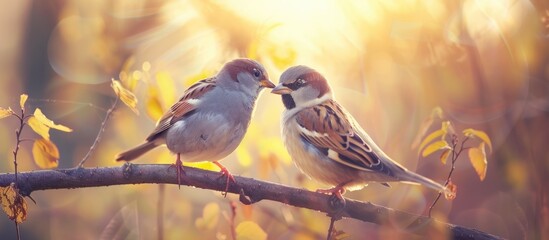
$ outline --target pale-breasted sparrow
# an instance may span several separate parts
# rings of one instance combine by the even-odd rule
[[[182,170],[182,160],[189,162],[206,161],[211,161],[220,167],[223,174],[227,176],[227,189],[230,180],[234,181],[232,175],[218,161],[225,157],[235,150],[245,135],[251,119],[256,101],[262,89],[275,87],[273,83],[269,81],[268,75],[263,66],[254,60],[246,59],[236,59],[225,64],[216,76],[199,81],[186,90],[180,100],[173,105],[161,118],[153,131],[146,139],[145,143],[116,156],[116,161],[130,161],[158,146],[165,144],[169,150],[177,155],[176,165],[179,185]]]
[[[273,89],[271,93],[280,94],[285,108],[282,118],[282,134],[285,145],[295,164],[300,170],[314,180],[334,187],[327,190],[319,190],[319,192],[335,194],[340,200],[345,190],[354,190],[363,188],[369,182],[377,182],[384,183],[393,181],[418,183],[449,195],[447,188],[429,179],[408,170],[391,159],[381,150],[348,112],[334,100],[330,87],[324,77],[315,70],[305,66],[294,66],[282,73],[279,84]]]

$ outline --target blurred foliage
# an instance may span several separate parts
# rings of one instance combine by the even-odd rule
[[[59,150],[59,168],[74,167],[90,149],[109,107],[116,98],[110,86],[112,78],[120,80],[119,96],[135,95],[129,107],[144,114],[137,116],[124,106],[117,108],[87,166],[116,166],[113,157],[116,153],[140,143],[154,127],[154,123],[182,92],[194,82],[214,74],[226,61],[238,57],[251,57],[263,63],[274,83],[288,66],[303,64],[316,68],[327,77],[339,102],[344,105],[386,153],[408,168],[440,182],[446,181],[449,166],[438,164],[444,149],[421,160],[417,156],[430,142],[419,148],[422,139],[442,128],[442,115],[431,109],[438,105],[454,129],[475,129],[490,135],[489,142],[476,132],[470,132],[479,142],[472,142],[475,172],[468,161],[457,161],[451,182],[461,191],[456,200],[439,202],[434,216],[442,220],[482,230],[511,239],[541,239],[549,237],[549,191],[545,184],[549,179],[547,137],[549,133],[549,2],[538,0],[439,1],[423,0],[385,1],[268,1],[130,0],[108,1],[49,0],[37,1],[12,1],[0,9],[0,29],[3,39],[0,49],[0,119],[0,138],[1,172],[13,172],[13,132],[20,124],[11,117],[22,93],[28,93],[27,109],[40,109],[51,119],[71,127],[75,133],[47,132]],[[100,235],[136,239],[150,239],[156,236],[158,186],[142,185],[40,192],[32,193],[38,204],[29,204],[27,220],[20,226],[23,238],[56,239],[97,239]],[[291,163],[280,138],[280,117],[283,107],[278,96],[264,92],[259,99],[249,130],[239,149],[221,162],[234,174],[310,189],[325,187],[305,178]],[[165,191],[164,228],[166,239],[231,239],[231,224],[220,217],[209,232],[194,224],[205,217],[206,204],[217,204],[219,215],[230,210],[227,202],[238,201],[237,196],[222,198],[220,193],[196,189],[167,186]],[[273,239],[316,239],[325,237],[330,220],[321,213],[288,207],[277,203],[260,202],[251,206],[237,205],[234,227]],[[420,187],[393,183],[391,189],[372,183],[367,189],[349,193],[345,196],[416,213],[429,206],[436,193]],[[374,239],[400,239],[410,237],[383,227],[350,220],[336,222],[337,229],[350,237],[368,236]],[[18,156],[18,171],[27,171],[39,168],[32,160],[32,144],[23,141]],[[175,157],[160,147],[141,158],[138,163],[173,163]],[[6,218],[0,218],[0,236],[14,238],[13,224]],[[490,153],[490,169],[482,164],[485,153]],[[21,139],[37,138],[31,131],[24,131]]]

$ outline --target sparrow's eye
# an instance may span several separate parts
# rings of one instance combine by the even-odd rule
[[[296,85],[301,86],[305,84],[305,80],[304,80],[300,78],[296,80]]]
[[[253,71],[253,75],[256,77],[260,77],[261,75],[261,73],[258,69],[254,68]]]

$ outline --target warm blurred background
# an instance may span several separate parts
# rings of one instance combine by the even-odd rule
[[[549,2],[544,0],[380,1],[285,1],[119,0],[115,1],[37,0],[6,1],[0,9],[0,106],[16,108],[20,93],[29,93],[28,107],[40,107],[49,118],[75,129],[73,133],[52,132],[52,139],[61,151],[60,168],[74,167],[88,151],[114,98],[110,85],[111,78],[119,79],[137,94],[140,116],[120,104],[105,130],[105,135],[86,166],[117,166],[112,157],[122,150],[140,143],[153,127],[157,116],[152,106],[166,108],[193,82],[215,73],[226,61],[238,57],[255,58],[264,64],[274,83],[287,67],[298,64],[311,65],[325,75],[333,87],[336,96],[387,153],[405,166],[443,183],[451,165],[442,165],[435,155],[422,160],[411,146],[421,124],[436,106],[440,106],[456,129],[473,128],[488,132],[495,149],[489,157],[486,179],[481,182],[465,156],[459,160],[452,180],[459,187],[456,200],[438,202],[435,212],[438,219],[475,228],[510,239],[549,239],[549,156]],[[114,225],[122,239],[154,239],[157,235],[156,215],[160,189],[158,184],[34,192],[36,205],[29,201],[29,217],[21,226],[23,239],[96,239]],[[267,201],[244,207],[232,194],[225,199],[217,192],[169,185],[165,187],[164,231],[166,239],[230,239],[230,201],[237,201],[235,222],[254,221],[273,239],[324,239],[330,220],[323,214]],[[249,132],[238,150],[222,162],[234,174],[311,189],[323,187],[308,180],[296,170],[282,146],[279,123],[282,106],[279,97],[265,92],[260,98]],[[391,188],[372,184],[363,190],[347,193],[349,197],[419,214],[430,204],[437,193],[421,187],[393,183]],[[405,237],[391,229],[354,220],[341,220],[335,227],[350,234],[350,239],[401,239]],[[0,123],[1,155],[0,172],[12,172],[15,119],[2,119]],[[160,148],[140,159],[136,163],[172,163],[174,159],[165,148]],[[24,143],[19,162],[21,171],[38,169],[32,159],[31,143]],[[14,238],[14,225],[3,214],[0,218],[0,235],[2,239]],[[205,220],[201,220],[206,204],[209,210]],[[37,138],[29,129],[24,137]]]

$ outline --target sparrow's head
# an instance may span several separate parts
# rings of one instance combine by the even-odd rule
[[[292,109],[296,107],[303,108],[315,105],[332,98],[331,90],[325,78],[315,70],[306,66],[297,66],[291,67],[282,73],[279,83],[272,91],[273,93],[282,95],[282,100],[287,110]]]
[[[256,96],[264,87],[273,88],[275,85],[270,81],[267,73],[263,66],[254,60],[241,58],[233,60],[225,64],[219,74],[218,83],[224,87],[235,88],[239,89],[251,95]]]

